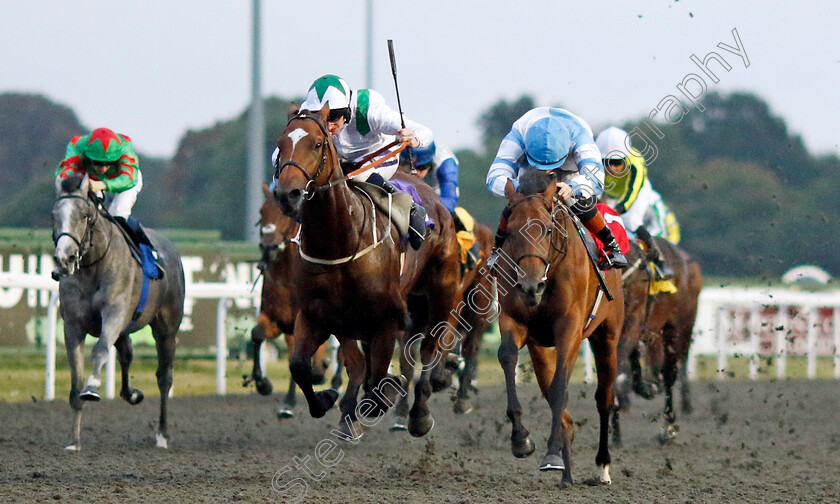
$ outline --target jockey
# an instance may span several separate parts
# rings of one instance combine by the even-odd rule
[[[152,245],[136,218],[130,215],[139,193],[143,186],[142,175],[139,169],[139,159],[134,151],[131,139],[127,135],[117,134],[107,128],[97,128],[87,135],[73,137],[67,147],[65,157],[57,167],[55,173],[56,178],[63,180],[72,174],[88,175],[89,181],[89,190],[96,193],[111,192],[114,196],[108,208],[108,213],[134,233],[133,237],[138,244],[143,243],[153,249]],[[57,268],[53,273],[54,279],[57,273]]]
[[[326,103],[330,110],[326,125],[346,173],[358,167],[354,165],[365,157],[392,142],[398,137],[412,148],[429,146],[433,140],[433,135],[429,128],[405,118],[406,128],[402,127],[400,113],[390,108],[381,94],[371,89],[359,89],[354,93],[345,80],[333,75],[324,75],[316,80],[309,89],[306,99],[299,109],[319,112]],[[395,157],[353,178],[373,184],[390,193],[396,192],[396,188],[388,181],[398,169],[399,157]],[[409,241],[414,249],[418,249],[426,235],[426,212],[422,206],[415,204],[411,207]],[[279,150],[275,149],[271,161],[276,161]],[[380,157],[387,155],[385,151]]]
[[[474,234],[469,231],[456,212],[459,198],[459,161],[451,149],[443,145],[437,146],[433,141],[429,146],[410,149],[410,155],[418,175],[439,195],[442,202],[452,215],[456,228],[456,232],[467,233],[467,239],[473,243],[471,250],[467,254],[466,269],[472,269],[480,254],[480,245],[476,240]],[[400,164],[404,166],[409,165],[409,149],[401,151]]]
[[[572,212],[579,217],[585,227],[603,243],[606,257],[600,265],[603,270],[610,267],[623,268],[627,266],[627,261],[604,218],[594,205],[603,192],[604,170],[599,152],[587,122],[563,109],[550,107],[539,107],[529,111],[513,123],[512,129],[502,141],[486,178],[488,189],[495,195],[504,197],[506,185],[511,184],[517,190],[519,173],[530,165],[540,170],[553,171],[557,174],[558,197],[565,202],[573,197]],[[494,252],[500,248],[506,237],[507,220],[511,211],[507,207],[502,214],[494,246]],[[493,264],[498,254],[493,254]]]
[[[626,226],[629,238],[637,237],[647,245],[648,259],[654,263],[661,277],[666,278],[673,275],[671,268],[664,263],[662,252],[650,236],[662,237],[675,244],[680,240],[679,226],[673,214],[665,204],[658,192],[654,190],[647,176],[647,169],[643,156],[632,146],[628,133],[616,127],[609,127],[597,136],[596,143],[603,157],[603,161],[606,168],[605,183],[605,197],[621,216]]]

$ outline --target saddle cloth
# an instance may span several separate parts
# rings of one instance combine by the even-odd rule
[[[140,265],[145,276],[151,279],[158,279],[163,277],[155,260],[152,248],[145,243],[137,243],[133,236],[133,232],[123,221],[116,219],[110,219],[110,215],[108,219],[117,224],[131,252],[132,256]]]

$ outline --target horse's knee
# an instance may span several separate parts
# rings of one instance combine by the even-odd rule
[[[515,344],[503,340],[497,353],[497,357],[502,367],[515,366],[518,360],[518,350]]]
[[[74,389],[70,391],[69,398],[69,402],[72,410],[77,411],[82,410],[83,402],[80,398],[80,391]]]

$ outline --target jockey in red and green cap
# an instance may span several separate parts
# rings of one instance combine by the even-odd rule
[[[108,208],[108,213],[118,220],[122,220],[134,234],[133,238],[138,244],[147,244],[153,251],[153,246],[137,220],[131,216],[132,209],[143,186],[142,176],[139,170],[139,159],[134,150],[131,139],[127,135],[118,134],[107,128],[98,128],[86,135],[73,137],[67,147],[65,157],[55,170],[55,178],[63,180],[74,174],[87,175],[89,179],[89,192],[106,192],[115,194]]]

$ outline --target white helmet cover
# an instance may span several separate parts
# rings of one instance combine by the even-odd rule
[[[329,104],[329,109],[332,110],[349,107],[350,106],[351,90],[346,81],[335,75],[328,74],[317,79],[312,85],[309,90],[305,101],[300,107],[301,110],[318,111],[322,109],[325,104]]]
[[[601,154],[603,159],[622,159],[630,156],[631,142],[628,133],[620,128],[614,127],[610,127],[600,133],[596,139],[596,144]]]

